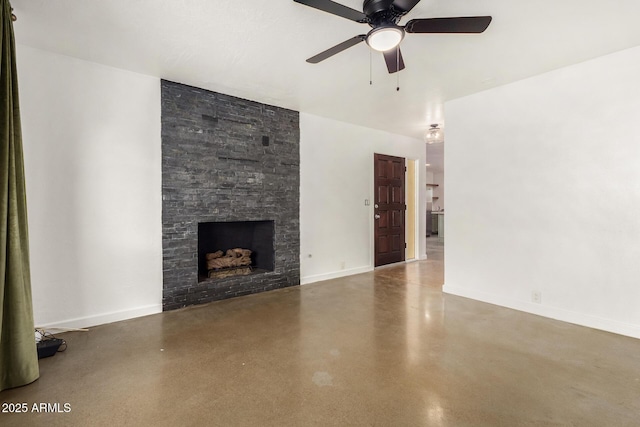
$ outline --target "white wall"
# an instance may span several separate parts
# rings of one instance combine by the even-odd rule
[[[301,113],[300,118],[301,144],[301,201],[300,212],[301,234],[301,274],[302,284],[373,270],[373,153],[386,154],[415,160],[419,158],[419,165],[425,165],[426,150],[423,141]],[[418,169],[419,175],[419,230],[419,247],[417,253],[423,260],[426,256],[425,224],[426,194],[424,166]],[[365,206],[365,198],[371,201],[370,206]]]
[[[160,96],[159,79],[95,64],[18,45],[18,67],[27,188],[33,298],[36,325],[79,327],[95,325],[161,311],[162,275]]]
[[[640,47],[624,51],[446,103],[447,137],[445,156],[447,210],[444,291],[563,320],[640,338],[640,84]],[[532,291],[541,291],[541,304],[532,302]]]

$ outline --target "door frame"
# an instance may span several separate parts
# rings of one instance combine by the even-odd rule
[[[407,243],[407,249],[409,249],[409,238],[410,227],[408,226],[409,220],[410,198],[413,204],[413,245],[414,257],[410,259],[407,256],[405,251],[405,262],[410,262],[420,260],[419,251],[419,237],[420,233],[419,208],[419,176],[420,176],[418,168],[421,163],[419,159],[411,159],[405,158],[405,162],[407,166],[406,180],[405,185],[406,192],[405,197],[405,202],[407,205],[407,209],[405,213],[405,225],[406,235],[405,239]],[[413,197],[410,197],[408,184],[411,177],[409,174],[409,164],[413,164],[413,189],[414,187]]]

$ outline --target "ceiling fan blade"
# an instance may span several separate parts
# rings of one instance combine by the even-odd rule
[[[475,17],[436,18],[424,19],[418,19],[410,20],[405,26],[406,33],[482,33],[489,25],[492,19],[492,16],[477,16]]]
[[[400,49],[396,48],[383,52],[383,53],[388,70],[390,74],[403,70],[405,66]]]
[[[315,64],[320,62],[357,44],[365,40],[367,35],[358,35],[326,50],[306,60],[306,62]]]
[[[367,22],[367,18],[365,14],[359,11],[329,0],[293,0],[296,2],[326,12],[351,20],[357,22],[363,23]]]
[[[404,11],[405,14],[411,11],[420,1],[421,0],[394,0],[392,4],[393,4],[394,8]]]

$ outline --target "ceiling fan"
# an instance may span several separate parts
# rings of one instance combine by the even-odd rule
[[[295,2],[360,23],[367,24],[373,28],[366,34],[358,35],[334,46],[306,60],[310,63],[318,63],[359,43],[365,41],[373,49],[383,53],[389,73],[394,73],[405,68],[399,45],[406,33],[482,33],[488,26],[492,20],[491,16],[456,17],[446,18],[412,19],[403,26],[398,25],[401,18],[408,13],[418,4],[420,0],[364,0],[362,12],[329,0],[294,0]]]

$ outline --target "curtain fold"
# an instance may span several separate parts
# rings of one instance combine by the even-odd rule
[[[0,70],[0,322],[0,390],[24,385],[35,381],[39,376],[38,358],[35,343],[29,260],[26,200],[19,105],[15,53],[15,43],[11,15],[11,7],[8,0],[0,0],[0,43],[1,47]]]

